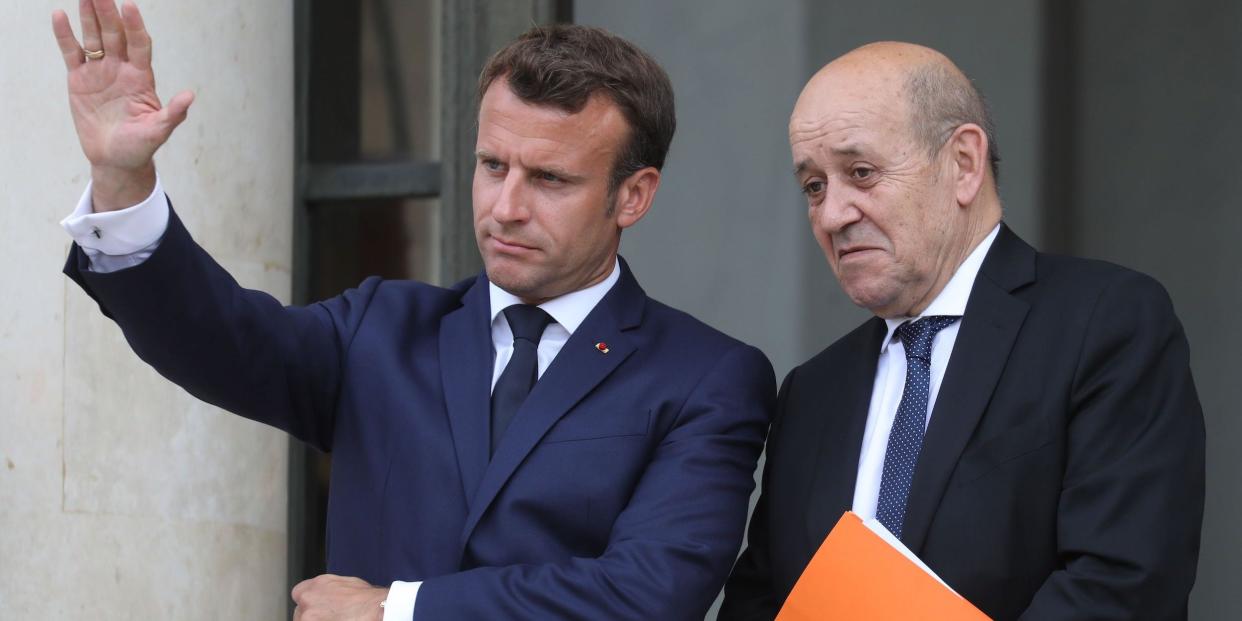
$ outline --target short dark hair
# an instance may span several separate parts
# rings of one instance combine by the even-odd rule
[[[614,161],[609,182],[609,194],[614,193],[624,179],[647,166],[662,169],[676,126],[672,86],[666,73],[653,58],[631,43],[600,28],[568,24],[535,26],[494,54],[487,62],[480,76],[478,94],[479,101],[495,80],[503,76],[510,90],[524,102],[537,105],[550,105],[571,113],[580,112],[595,93],[603,94],[619,107],[629,125],[629,137]]]
[[[911,111],[911,126],[916,136],[923,144],[930,156],[934,156],[956,128],[966,123],[972,123],[982,127],[988,141],[988,158],[994,180],[998,180],[1000,158],[994,123],[985,100],[970,79],[940,63],[929,63],[913,70],[907,78],[905,86],[907,100]]]

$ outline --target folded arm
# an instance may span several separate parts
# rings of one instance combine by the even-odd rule
[[[655,451],[635,491],[615,523],[606,550],[597,558],[575,558],[563,563],[479,568],[426,580],[419,591],[414,619],[533,619],[570,618],[613,619],[702,619],[725,579],[741,541],[756,460],[762,448],[772,404],[774,381],[770,364],[756,349],[739,346],[721,359],[688,399],[677,421]]]
[[[737,560],[726,585],[725,596],[719,615],[720,620],[757,621],[767,621],[775,618],[783,602],[783,597],[775,592],[772,580],[771,554],[769,537],[770,521],[770,498],[768,494],[770,478],[770,469],[765,467],[762,479],[761,494],[750,520],[746,548]],[[780,389],[773,421],[766,449],[769,461],[778,448],[785,401],[797,370],[793,369],[786,377]]]

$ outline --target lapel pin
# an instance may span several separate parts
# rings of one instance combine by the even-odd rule
[[[596,349],[602,353],[605,354],[609,353],[610,350],[605,342],[598,342],[595,346]]]

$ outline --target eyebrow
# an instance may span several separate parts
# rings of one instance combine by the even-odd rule
[[[833,155],[840,156],[847,156],[854,157],[861,156],[863,153],[860,147],[853,143],[842,146],[828,148]],[[816,166],[810,158],[806,158],[797,162],[793,170],[793,175],[797,177],[807,170]]]
[[[529,170],[536,173],[547,173],[556,176],[569,183],[579,183],[586,179],[584,176],[572,174],[560,168],[548,166],[533,167]]]
[[[545,173],[553,175],[566,181],[575,183],[580,182],[586,179],[585,176],[573,174],[564,169],[554,166],[534,166],[527,169],[533,173]],[[475,152],[476,159],[481,160],[488,160],[499,161],[500,157],[488,151],[480,149]]]

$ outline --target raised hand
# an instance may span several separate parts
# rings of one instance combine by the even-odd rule
[[[80,0],[82,44],[75,37],[66,13],[57,9],[52,16],[53,30],[67,69],[70,107],[83,151],[92,166],[92,194],[95,212],[121,209],[143,201],[154,188],[155,178],[153,155],[185,118],[194,95],[188,91],[179,93],[162,106],[156,92],[151,63],[151,41],[136,5],[128,0],[120,13],[113,0]]]

